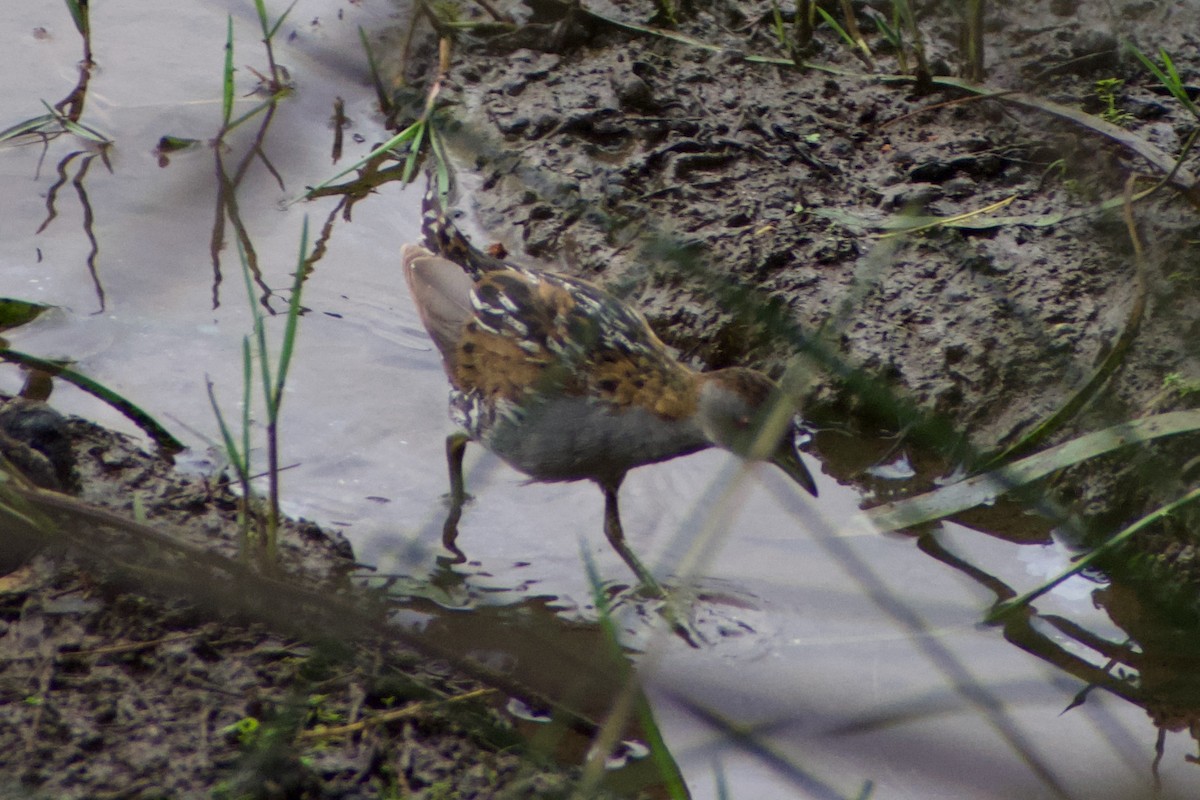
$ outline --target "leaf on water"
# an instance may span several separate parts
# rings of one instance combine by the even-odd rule
[[[26,324],[32,321],[51,306],[10,298],[0,298],[0,331],[9,330]]]
[[[161,152],[174,152],[192,147],[199,143],[199,139],[167,135],[163,135],[158,142],[157,149]]]

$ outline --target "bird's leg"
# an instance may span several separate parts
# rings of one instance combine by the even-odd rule
[[[620,480],[611,485],[606,483],[602,485],[605,495],[605,534],[610,543],[640,580],[644,591],[656,597],[665,598],[666,594],[647,568],[644,566],[625,542],[623,531],[619,516],[618,495]]]
[[[459,432],[446,437],[446,451],[450,483],[450,491],[449,495],[450,509],[444,524],[442,540],[443,547],[454,554],[454,559],[449,563],[461,563],[466,560],[465,555],[455,544],[458,533],[458,525],[466,498],[463,465],[465,451],[469,438],[466,434]]]
[[[619,478],[613,485],[601,484],[605,494],[605,533],[610,543],[618,552],[641,581],[641,591],[666,601],[660,611],[674,632],[691,647],[698,648],[697,640],[704,641],[702,637],[679,618],[676,608],[667,594],[648,570],[640,561],[625,542],[619,515],[618,498]]]

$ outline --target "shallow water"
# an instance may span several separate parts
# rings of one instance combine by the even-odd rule
[[[815,503],[767,469],[744,471],[727,455],[705,453],[633,472],[622,491],[624,523],[639,554],[669,575],[691,556],[690,542],[711,528],[715,547],[694,569],[702,595],[694,622],[709,643],[697,650],[629,621],[660,722],[696,798],[718,796],[717,764],[734,798],[856,796],[869,781],[877,798],[1150,797],[1156,730],[1141,708],[1099,690],[1064,715],[1082,683],[1006,642],[997,629],[976,627],[992,597],[977,584],[921,553],[910,538],[878,534],[853,520],[858,496],[819,476],[821,499]],[[180,459],[188,468],[210,470],[219,464],[218,429],[204,389],[210,378],[228,416],[236,416],[241,384],[240,349],[250,318],[233,240],[221,252],[219,285],[210,251],[216,200],[212,138],[219,128],[225,14],[235,15],[238,114],[258,103],[248,66],[266,68],[249,4],[208,0],[151,16],[140,3],[124,0],[93,7],[94,69],[83,121],[113,138],[110,173],[92,146],[67,134],[50,142],[0,147],[0,295],[50,303],[58,308],[10,336],[12,348],[46,357],[69,356],[80,370],[141,405],[193,448]],[[385,573],[426,574],[432,570],[444,507],[445,379],[399,278],[399,246],[419,239],[419,191],[389,184],[353,208],[353,222],[336,221],[328,252],[305,283],[302,328],[282,414],[285,510],[345,531],[361,560]],[[291,202],[384,137],[356,31],[397,23],[391,6],[379,1],[300,0],[283,30],[278,52],[298,90],[281,105],[263,146],[284,187],[255,162],[237,195],[268,286],[287,292],[304,218],[315,236],[335,201]],[[601,535],[602,497],[591,485],[533,485],[475,447],[467,460],[470,492],[459,541],[472,560],[463,569],[471,586],[505,601],[524,594],[555,597],[557,606],[585,611],[590,602],[581,546],[607,579],[628,583],[630,575]],[[2,127],[33,116],[68,93],[77,80],[78,40],[65,9],[53,3],[13,9],[0,36]],[[949,526],[939,536],[954,551],[995,568],[1012,585],[1030,586],[1063,557],[1054,547],[1021,547]],[[1118,642],[1125,636],[1092,607],[1093,584],[1076,578],[1040,604]],[[1169,735],[1161,767],[1162,797],[1195,797],[1200,784],[1187,735]],[[56,407],[137,434],[127,419],[61,382],[53,395]],[[330,114],[338,96],[353,122],[341,165],[332,164]],[[154,145],[166,133],[202,140],[161,167]],[[747,748],[703,718],[702,709],[749,727],[757,744]],[[244,154],[255,129],[253,121],[231,137],[224,157],[232,163]],[[68,180],[56,197],[57,216],[39,233],[60,164]],[[15,392],[23,380],[14,367],[0,368],[0,390]],[[87,214],[98,249],[90,272]],[[272,318],[267,339],[278,343],[283,319]],[[1074,652],[1082,649],[1060,633],[1055,640]]]

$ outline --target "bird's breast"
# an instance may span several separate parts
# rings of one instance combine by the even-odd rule
[[[514,467],[539,481],[564,481],[590,479],[605,482],[618,481],[629,469],[687,454],[711,446],[691,419],[669,420],[639,407],[618,409],[585,397],[538,398],[521,406],[505,403],[487,406],[475,398],[462,394],[451,403],[455,420],[474,438]]]

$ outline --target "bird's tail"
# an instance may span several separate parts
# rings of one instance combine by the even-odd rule
[[[511,268],[504,261],[477,248],[467,239],[455,223],[445,204],[436,174],[431,169],[427,176],[427,185],[422,204],[422,229],[426,245],[432,252],[458,264],[474,279],[481,277],[484,273]],[[451,199],[455,192],[453,178],[446,194]]]

